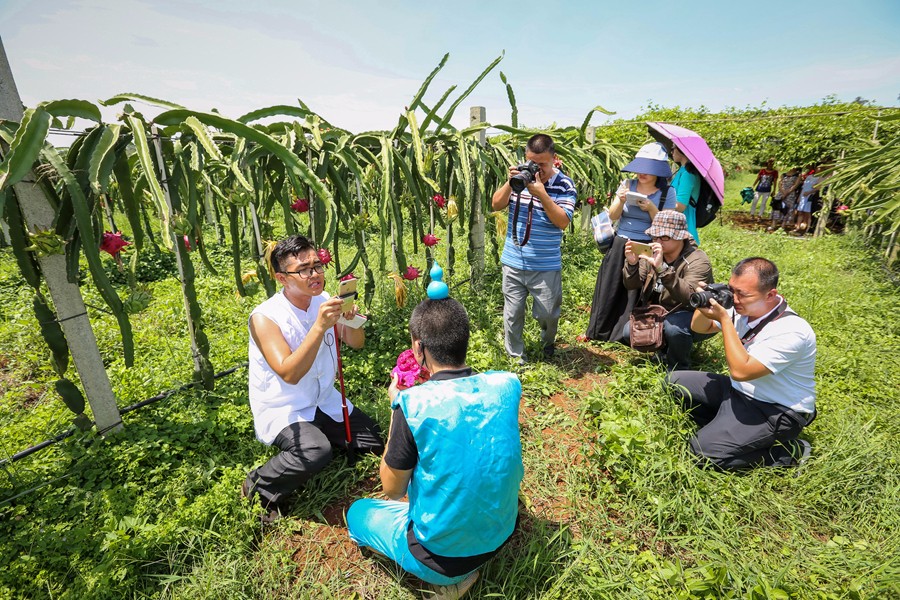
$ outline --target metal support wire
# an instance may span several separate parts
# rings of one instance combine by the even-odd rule
[[[73,435],[78,431],[78,427],[73,427],[68,430],[57,435],[36,445],[16,453],[7,458],[0,460],[0,468],[27,457],[36,452],[61,441]],[[200,384],[202,382],[190,382],[173,389],[163,392],[157,395],[121,409],[120,414],[125,414],[167,398],[172,395],[188,389]],[[248,363],[244,362],[224,371],[218,373],[214,375],[214,379],[218,379],[235,372],[239,369],[248,367]],[[97,433],[102,436],[107,431],[98,431]],[[93,427],[94,423],[92,420],[91,424]]]

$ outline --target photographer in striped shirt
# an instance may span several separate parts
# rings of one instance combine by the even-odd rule
[[[533,315],[540,323],[543,357],[553,357],[562,299],[561,268],[561,246],[563,231],[569,224],[575,210],[576,190],[571,179],[554,166],[556,158],[554,143],[548,135],[536,134],[527,141],[525,155],[527,163],[509,167],[510,179],[495,192],[492,198],[492,207],[494,211],[509,207],[507,234],[501,259],[502,267],[502,287],[504,295],[504,340],[507,353],[520,364],[525,364],[523,333],[526,298],[533,296]]]

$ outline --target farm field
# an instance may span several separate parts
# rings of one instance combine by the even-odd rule
[[[518,515],[513,534],[482,567],[466,598],[545,600],[900,600],[900,95],[900,12],[890,3],[798,2],[799,30],[780,4],[642,5],[640,13],[606,3],[379,3],[376,11],[338,2],[268,2],[7,0],[0,4],[0,600],[382,600],[442,597],[391,561],[350,541],[346,515],[353,501],[411,495],[417,536],[441,575],[470,569],[479,557],[458,555],[493,549]],[[780,400],[809,415],[811,333],[775,307],[765,267],[731,285],[737,312],[765,321],[736,341],[731,330],[692,345],[693,368],[745,381],[748,410],[772,415],[763,423],[736,410],[734,423],[697,442],[695,418],[663,383],[686,311],[666,321],[671,357],[581,338],[603,336],[591,311],[603,244],[613,233],[602,217],[615,215],[622,238],[643,236],[654,183],[665,193],[657,207],[692,205],[685,215],[722,284],[738,261],[759,255],[780,268],[779,292],[817,335],[815,414],[793,443],[795,467],[722,472],[698,464],[696,453],[712,453],[754,429],[792,436],[805,417],[762,402]],[[314,407],[297,405],[329,376],[337,326],[256,322],[250,343],[249,314],[284,284],[297,311],[323,288],[333,296],[354,287],[366,324],[365,346],[352,332],[334,359],[349,399],[387,432],[392,421],[390,372],[409,355],[411,313],[424,298],[436,266],[470,318],[469,367],[514,372],[523,386],[518,415],[525,475],[517,495],[510,478],[517,473],[515,383],[508,374],[482,377],[498,396],[473,391],[497,417],[472,419],[483,407],[460,401],[458,419],[443,400],[454,381],[401,396],[409,427],[397,416],[383,480],[380,457],[335,451],[328,466],[286,499],[277,490],[296,466],[330,455],[311,425],[292,423],[294,448],[261,470],[288,438],[276,402],[308,418]],[[530,283],[541,280],[558,303],[556,260],[562,239],[562,312],[555,345],[541,339],[541,306],[526,298],[523,357],[511,334],[509,357],[504,346],[503,256]],[[669,282],[707,272],[703,255],[677,255],[680,215],[663,214],[652,232],[659,304],[688,306]],[[426,317],[416,341],[432,374],[461,360],[436,343],[456,339],[457,311],[449,324]],[[760,199],[797,217],[780,227],[749,210]],[[315,247],[276,263],[280,239],[304,235]],[[615,304],[619,273],[607,271],[597,304]],[[282,432],[272,447],[256,441],[251,395],[259,429]],[[839,44],[791,44],[788,29]],[[615,199],[622,179],[635,177],[637,194]],[[280,506],[270,512],[243,497],[255,492]],[[341,411],[321,392],[314,409]],[[274,374],[253,363],[260,346]],[[294,318],[285,305],[270,320]]]
[[[900,598],[900,391],[900,321],[896,314],[898,282],[858,235],[799,238],[733,227],[727,211],[738,209],[737,190],[753,181],[750,174],[727,179],[725,217],[700,232],[719,282],[738,259],[755,254],[773,259],[782,271],[781,292],[818,333],[817,374],[819,417],[802,435],[813,443],[813,458],[799,469],[733,475],[697,469],[685,446],[693,425],[657,385],[663,373],[640,355],[615,344],[576,344],[573,339],[585,329],[600,254],[582,232],[568,233],[564,243],[564,299],[557,357],[519,371],[525,389],[520,418],[526,471],[521,494],[520,529],[512,541],[483,570],[472,598]],[[346,536],[342,512],[355,497],[378,494],[377,459],[367,456],[351,467],[341,455],[299,495],[287,518],[261,532],[257,512],[238,500],[237,490],[247,471],[270,456],[270,449],[255,441],[246,394],[245,369],[218,379],[214,392],[192,388],[125,415],[123,433],[104,439],[80,433],[4,468],[0,485],[0,598],[413,598],[418,584],[376,559],[362,556]],[[68,429],[72,415],[52,392],[54,375],[31,308],[32,291],[21,279],[8,248],[0,256],[0,452],[3,458]],[[147,284],[154,298],[147,310],[132,316],[137,361],[126,370],[115,318],[92,308],[91,316],[119,405],[130,405],[191,380],[192,366],[180,288],[163,253],[156,263],[160,278]],[[394,306],[391,281],[382,277],[373,304],[366,348],[343,355],[349,397],[386,427],[389,416],[386,386],[396,355],[408,345],[406,326],[410,310],[424,295],[417,285],[404,309]],[[214,364],[221,371],[246,361],[246,317],[262,296],[238,297],[228,271],[231,257],[206,230],[215,276],[198,265],[196,284]],[[509,368],[502,345],[502,295],[490,261],[480,290],[457,278],[451,281],[452,295],[465,304],[474,326],[468,362],[476,369]],[[711,339],[697,350],[698,368],[723,371],[721,342]],[[536,324],[527,322],[526,346],[535,355],[539,345]],[[82,288],[89,306],[103,304],[94,288]]]

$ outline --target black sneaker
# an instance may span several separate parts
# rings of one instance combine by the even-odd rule
[[[775,446],[769,451],[769,460],[764,463],[768,466],[781,467],[796,467],[805,463],[811,455],[811,444],[806,440],[797,438]]]
[[[543,357],[546,359],[553,359],[556,350],[554,345],[547,345],[542,350]]]
[[[795,462],[796,466],[802,466],[811,456],[811,443],[806,440],[797,438],[795,442],[799,447],[799,455],[795,455]]]

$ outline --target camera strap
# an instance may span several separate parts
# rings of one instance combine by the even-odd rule
[[[525,231],[521,243],[518,237],[517,231],[518,227],[518,219],[521,201],[521,192],[517,192],[516,195],[515,207],[513,217],[512,239],[515,245],[520,247],[526,245],[530,237],[532,225],[534,206],[534,199],[529,203],[526,221]]]
[[[783,298],[778,307],[764,319],[754,327],[746,332],[741,338],[741,342],[745,346],[752,341],[765,326],[781,317],[785,315],[796,315],[795,312],[787,310],[787,303]]]

